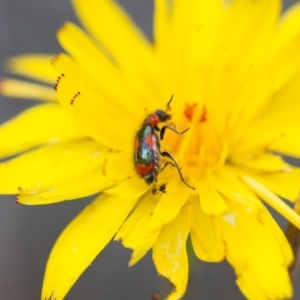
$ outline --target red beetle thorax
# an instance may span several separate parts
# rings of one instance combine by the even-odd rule
[[[158,124],[161,120],[159,118],[157,114],[152,114],[150,115],[145,119],[144,124],[148,124],[152,126],[154,126]]]

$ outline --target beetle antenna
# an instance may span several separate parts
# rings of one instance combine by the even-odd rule
[[[170,99],[167,104],[166,111],[172,110],[171,109],[170,105],[173,99],[173,94],[172,94]]]

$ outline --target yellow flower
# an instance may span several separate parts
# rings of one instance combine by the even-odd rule
[[[300,186],[300,170],[286,163],[281,154],[300,157],[299,127],[300,123],[300,4],[281,15],[281,0],[267,1],[174,0],[169,8],[167,0],[155,0],[153,44],[136,27],[127,15],[114,1],[73,0],[74,8],[89,33],[68,22],[58,33],[58,40],[68,54],[61,54],[53,60],[54,73],[48,56],[26,56],[12,59],[9,65],[10,71],[49,83],[57,77],[56,95],[48,86],[6,79],[1,82],[2,94],[41,99],[49,102],[29,109],[0,127],[0,153],[2,157],[14,154],[18,156],[0,165],[0,192],[4,194],[18,193],[18,201],[24,204],[37,205],[75,199],[101,192],[99,196],[71,222],[58,239],[48,261],[41,299],[63,299],[76,280],[111,239],[121,240],[124,246],[133,249],[130,265],[136,264],[151,248],[158,273],[170,280],[175,287],[167,300],[180,299],[185,292],[188,279],[186,241],[189,235],[197,258],[210,262],[228,261],[235,270],[238,286],[248,299],[291,299],[292,291],[288,268],[293,258],[291,249],[281,230],[263,203],[268,204],[300,229],[300,218],[281,198],[295,202]],[[172,94],[174,98],[170,105],[171,125],[179,131],[188,130],[180,136],[168,129],[160,145],[160,150],[169,152],[176,160],[185,182],[181,180],[176,168],[168,166],[157,177],[156,189],[165,185],[165,192],[157,191],[136,173],[133,159],[136,135],[146,117],[158,110],[164,110]],[[161,166],[170,160],[163,156]]]

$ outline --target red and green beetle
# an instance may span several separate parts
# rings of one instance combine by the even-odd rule
[[[173,98],[172,96],[167,105],[167,109],[164,111],[159,109],[145,119],[141,127],[136,134],[134,152],[134,163],[136,171],[140,177],[144,179],[146,183],[150,185],[154,183],[157,179],[158,174],[169,164],[177,168],[177,170],[182,181],[184,183],[190,188],[194,190],[194,187],[190,186],[184,179],[180,169],[174,157],[168,152],[162,152],[160,149],[160,142],[163,138],[167,128],[178,134],[182,134],[186,132],[188,128],[181,132],[168,125],[164,125],[161,129],[157,126],[159,122],[165,122],[171,119],[171,115],[167,114],[167,112],[170,108],[170,104]],[[165,164],[161,169],[161,163],[160,156],[169,158],[171,161],[165,163]],[[158,190],[162,192],[165,192],[165,185],[162,185]],[[154,194],[157,190],[155,186],[152,191]],[[160,136],[159,138],[156,131],[160,132]]]

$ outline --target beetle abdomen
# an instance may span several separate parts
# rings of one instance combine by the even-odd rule
[[[143,125],[137,133],[136,137],[134,158],[136,171],[148,184],[152,184],[157,176],[160,170],[160,157],[158,137],[154,129],[151,125]]]

